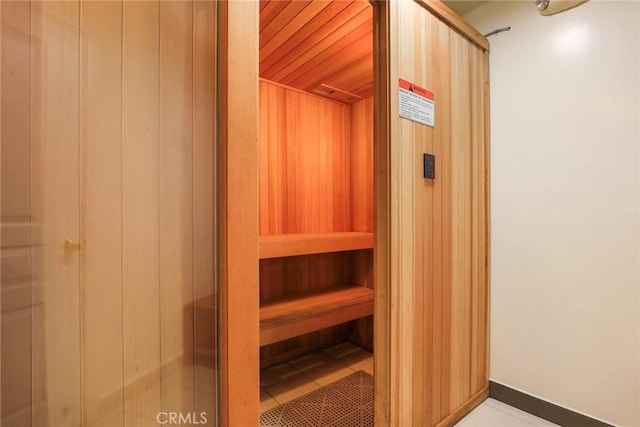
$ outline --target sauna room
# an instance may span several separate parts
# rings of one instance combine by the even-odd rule
[[[259,18],[259,246],[261,409],[262,417],[277,415],[279,405],[347,376],[364,372],[369,382],[373,373],[373,56],[372,6],[366,1],[317,1],[305,2],[261,1]]]

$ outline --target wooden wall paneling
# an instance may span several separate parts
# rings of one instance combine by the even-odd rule
[[[177,382],[194,383],[193,355],[183,355],[185,335],[193,337],[193,317],[184,317],[184,309],[194,301],[193,212],[193,14],[193,2],[162,2],[160,12],[160,171],[160,247],[161,359],[163,366],[162,378],[174,375],[178,377]],[[195,405],[193,393],[184,387],[162,388],[173,392],[162,393],[162,410],[167,411],[178,411]],[[169,373],[177,363],[184,356],[182,369]]]
[[[159,183],[160,175],[159,152],[159,46],[160,4],[156,2],[123,2],[122,80],[122,234],[122,257],[123,321],[124,325],[123,352],[125,392],[124,413],[134,413],[152,419],[162,410],[161,399],[161,387],[149,387],[161,381],[160,325],[159,246]]]
[[[413,399],[415,408],[413,425],[428,425],[432,416],[433,408],[428,379],[434,374],[431,369],[433,362],[433,318],[434,306],[440,302],[433,299],[434,284],[433,275],[434,264],[433,253],[433,236],[435,231],[433,227],[433,217],[434,213],[433,194],[435,180],[420,179],[423,164],[422,153],[434,153],[434,128],[413,123],[415,139],[415,171],[418,182],[416,197],[416,261],[416,285],[415,290],[416,312],[414,364],[415,378],[421,378],[421,381],[414,381]],[[415,13],[413,24],[415,30],[413,52],[425,52],[414,59],[413,76],[424,87],[434,90],[435,79],[439,77],[431,69],[434,60],[430,37],[432,27],[438,23],[427,14]]]
[[[350,170],[352,226],[352,230],[373,232],[373,143],[373,96],[350,105],[350,163]],[[374,289],[373,270],[373,251],[355,251],[353,257],[354,280],[356,284]],[[353,332],[351,341],[372,351],[373,347],[373,318],[370,316],[353,322]]]
[[[351,152],[350,156],[351,166],[351,177],[352,229],[356,231],[362,231],[373,232],[373,96],[351,104],[350,109],[351,116],[350,120],[351,124],[350,129]]]
[[[478,351],[484,359],[482,369],[482,373],[487,381],[489,380],[490,340],[490,332],[489,328],[490,320],[490,295],[491,273],[490,269],[491,261],[491,213],[490,154],[491,139],[490,134],[490,88],[489,53],[486,49],[483,53],[483,70],[484,86],[483,93],[484,115],[484,146],[482,171],[484,184],[483,190],[484,216],[484,265],[483,269],[484,273],[484,295],[481,294],[481,306],[480,313],[481,317],[480,321],[484,322],[481,326],[481,330],[484,335],[481,339],[481,351]]]
[[[269,91],[272,85],[259,84],[259,135],[258,139],[259,177],[259,229],[260,235],[269,234],[270,226],[270,213],[269,186],[269,143],[269,128],[273,123],[269,120],[270,108],[264,108],[269,102]]]
[[[287,296],[299,295],[310,292],[317,292],[340,286],[356,284],[354,275],[353,260],[354,253],[361,251],[341,252],[260,260],[260,287],[261,303],[267,303],[279,300]]]
[[[270,179],[268,181],[268,192],[267,199],[269,207],[273,209],[273,214],[269,216],[270,220],[269,225],[273,233],[278,234],[283,232],[282,213],[283,208],[281,200],[283,194],[281,190],[283,185],[286,181],[282,178],[283,169],[281,168],[283,148],[278,142],[285,141],[286,129],[286,115],[281,111],[285,108],[286,96],[284,89],[280,87],[273,86],[268,89],[269,100],[271,100],[267,108],[269,115],[268,140],[266,141],[268,148],[268,175]]]
[[[391,46],[390,83],[394,89],[399,76],[435,92],[436,124],[434,128],[423,126],[398,117],[396,96],[390,98],[390,119],[391,141],[401,141],[377,152],[397,171],[390,174],[391,282],[399,285],[376,290],[378,299],[387,292],[395,292],[390,298],[396,302],[389,312],[377,305],[379,315],[388,316],[389,324],[377,320],[378,340],[384,340],[376,354],[377,362],[389,363],[390,376],[382,379],[379,392],[390,396],[389,409],[378,407],[377,419],[389,420],[390,425],[450,425],[487,396],[487,383],[480,373],[486,370],[486,342],[486,246],[486,191],[478,179],[484,180],[485,168],[486,133],[479,123],[487,121],[484,96],[475,85],[485,87],[486,82],[478,64],[483,52],[464,31],[440,15],[432,16],[431,8],[424,8],[422,2],[399,2],[390,4]],[[436,156],[436,180],[427,182],[422,177],[422,152],[433,152]],[[384,334],[385,325],[390,325],[389,335]],[[385,194],[381,190],[377,195],[384,200]],[[409,263],[403,262],[408,258],[416,261]],[[376,224],[387,225],[382,219]]]
[[[262,80],[260,84],[260,158],[260,235],[288,233],[312,233],[336,231],[349,231],[351,226],[349,195],[350,158],[348,154],[349,146],[349,107],[344,104],[310,95]]]
[[[352,217],[351,213],[352,205],[352,191],[350,183],[350,147],[348,142],[350,138],[350,110],[340,104],[336,104],[327,103],[327,105],[333,113],[333,119],[329,122],[334,126],[332,138],[329,133],[329,140],[327,146],[330,147],[330,153],[333,158],[328,160],[330,170],[333,169],[333,174],[332,179],[327,182],[332,186],[327,188],[326,193],[328,204],[333,210],[333,219],[328,218],[327,226],[329,231],[353,230]],[[336,141],[345,141],[341,144],[336,144]],[[329,171],[327,175],[332,175]],[[336,105],[340,107],[336,109]]]
[[[487,157],[488,135],[488,123],[485,113],[488,117],[488,80],[485,67],[486,52],[472,47],[471,56],[472,60],[470,74],[479,78],[472,79],[472,106],[483,105],[482,109],[472,109],[472,142],[474,165],[472,172],[472,233],[471,237],[473,262],[472,263],[472,292],[474,309],[472,321],[472,357],[471,388],[472,392],[481,388],[488,380],[488,343],[487,339],[488,323],[488,249],[489,240],[488,223],[488,208],[489,204],[487,180],[488,176],[488,161]]]
[[[433,298],[435,302],[433,326],[434,350],[432,371],[440,374],[431,376],[433,409],[431,423],[435,424],[448,413],[449,403],[449,383],[447,375],[441,374],[450,370],[450,323],[451,312],[450,308],[451,288],[450,284],[451,270],[451,226],[450,217],[451,207],[449,202],[451,191],[451,138],[452,126],[451,80],[444,77],[450,75],[451,69],[448,57],[450,53],[450,30],[446,24],[440,22],[432,27],[432,36],[436,42],[434,54],[439,60],[433,64],[438,75],[434,80],[433,91],[437,94],[438,104],[438,122],[442,124],[434,129],[434,135],[437,145],[434,149],[439,170],[436,171],[438,180],[434,188],[434,217],[433,234],[434,279]]]
[[[415,321],[415,313],[414,286],[416,282],[415,259],[415,205],[416,177],[414,153],[414,125],[406,120],[395,120],[392,114],[391,140],[403,141],[403,144],[392,144],[390,162],[395,171],[392,175],[390,212],[398,212],[391,219],[391,235],[392,257],[391,262],[392,282],[405,285],[396,287],[396,292],[389,297],[401,307],[395,314],[394,325],[398,328],[392,343],[391,354],[395,355],[394,366],[390,368],[397,373],[392,378],[392,396],[396,401],[392,403],[391,423],[399,425],[412,425],[413,411],[422,411],[422,406],[414,407],[412,396],[414,371],[413,344]],[[391,71],[391,84],[395,89],[399,75],[409,79],[416,78],[413,71],[415,55],[413,48],[413,25],[405,25],[407,30],[398,32],[397,38],[391,41],[390,49],[397,52],[397,60],[401,67],[395,73]],[[419,13],[410,2],[397,2],[392,7],[391,22],[414,22],[414,14]],[[392,97],[391,112],[398,111],[397,97]]]
[[[213,296],[216,306],[219,297],[218,293],[216,272],[219,268],[215,251],[215,208],[217,185],[215,138],[216,134],[216,106],[217,10],[214,2],[194,2],[194,50],[193,133],[193,200],[194,242],[193,246],[194,260],[194,299]],[[214,369],[202,370],[194,378],[196,413],[206,412],[208,425],[215,425],[217,417],[216,401],[218,396],[216,382],[219,357],[216,352],[218,327],[217,312],[212,310],[200,314],[194,313],[193,322],[194,326],[193,343],[186,343],[194,346],[195,360],[196,366],[205,366]],[[211,349],[213,356],[201,361],[196,351],[199,348]]]
[[[0,303],[1,328],[0,333],[2,356],[0,369],[2,382],[0,395],[2,399],[0,424],[30,425],[33,421],[31,407],[33,392],[32,379],[32,334],[33,326],[31,260],[29,246],[31,241],[32,211],[29,191],[31,186],[30,165],[31,132],[30,127],[31,91],[30,72],[31,68],[30,45],[31,6],[28,2],[3,3],[1,7],[1,89],[2,120],[1,137],[2,161],[0,171],[2,187],[0,191],[2,238],[0,245]],[[11,238],[9,233],[19,228],[22,235],[19,243]]]
[[[33,207],[33,221],[30,246],[33,254],[32,275],[41,290],[34,288],[33,295],[40,295],[42,304],[34,312],[34,324],[40,336],[33,339],[34,352],[39,356],[33,360],[33,380],[34,392],[33,425],[79,425],[81,421],[81,397],[79,257],[78,251],[65,251],[63,243],[66,238],[79,239],[79,177],[78,173],[79,135],[79,4],[75,2],[33,2],[31,9],[31,47],[32,51],[31,88],[31,173],[33,184],[24,194],[31,193],[31,203]]]
[[[453,244],[452,273],[452,304],[451,390],[450,411],[452,411],[464,402],[470,396],[471,332],[471,243],[470,235],[471,217],[471,192],[469,187],[471,179],[471,119],[469,61],[470,53],[469,44],[460,36],[456,34],[453,38],[452,51],[452,103],[455,107],[452,112],[452,122],[454,126],[452,132],[452,187],[454,192],[452,202],[452,240]]]
[[[81,241],[84,246],[81,252],[82,319],[83,391],[83,419],[87,422],[95,422],[108,411],[123,404],[123,347],[122,228],[122,139],[122,60],[122,3],[84,3],[81,8],[81,96],[80,119],[81,159],[81,197],[82,203],[81,226]],[[114,422],[125,422],[121,412]]]
[[[259,400],[259,292],[258,247],[259,224],[258,215],[258,151],[256,147],[258,135],[258,70],[256,58],[258,54],[258,3],[254,2],[219,2],[221,47],[219,64],[220,88],[220,156],[221,172],[220,228],[221,290],[221,372],[222,394],[221,417],[222,425],[254,426],[258,424]],[[236,52],[248,52],[244,55],[238,56]],[[246,96],[234,96],[241,93]]]
[[[483,149],[481,142],[484,137],[484,132],[480,125],[483,121],[481,108],[474,109],[473,105],[483,105],[483,100],[481,94],[483,87],[482,71],[479,67],[482,56],[482,52],[472,47],[469,52],[470,98],[470,156],[471,160],[470,169],[470,256],[470,310],[471,320],[470,325],[471,329],[470,346],[470,394],[478,388],[480,379],[478,375],[479,357],[478,349],[479,341],[478,324],[479,306],[479,293],[482,277],[480,270],[483,252],[481,248],[482,242],[480,235],[482,228],[481,224],[483,219],[482,208],[479,202],[481,196],[480,187],[483,182],[482,176],[478,174],[478,169],[482,169],[479,156]]]

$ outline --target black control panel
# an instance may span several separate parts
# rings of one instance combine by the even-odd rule
[[[424,164],[423,169],[423,174],[424,178],[429,179],[435,179],[435,156],[431,154],[423,153],[423,160]]]

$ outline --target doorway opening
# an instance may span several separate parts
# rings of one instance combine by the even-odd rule
[[[259,138],[260,366],[261,419],[292,404],[303,396],[307,399],[346,377],[358,378],[361,388],[370,383],[371,401],[365,416],[373,423],[373,407],[374,215],[374,107],[373,6],[367,1],[337,1],[285,2],[272,0],[260,2],[259,53]],[[316,418],[323,415],[297,412],[319,426],[331,421]],[[333,417],[354,415],[332,413]]]

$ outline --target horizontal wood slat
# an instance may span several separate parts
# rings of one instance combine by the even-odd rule
[[[334,233],[301,234],[288,234],[264,236],[260,236],[260,259],[316,254],[323,253],[347,251],[363,249],[368,249],[373,247],[373,234],[362,232],[338,232]]]
[[[373,308],[374,294],[372,289],[360,286],[350,286],[322,293],[294,298],[289,298],[285,300],[264,305],[260,309],[260,345],[262,346],[353,320],[373,314]]]

